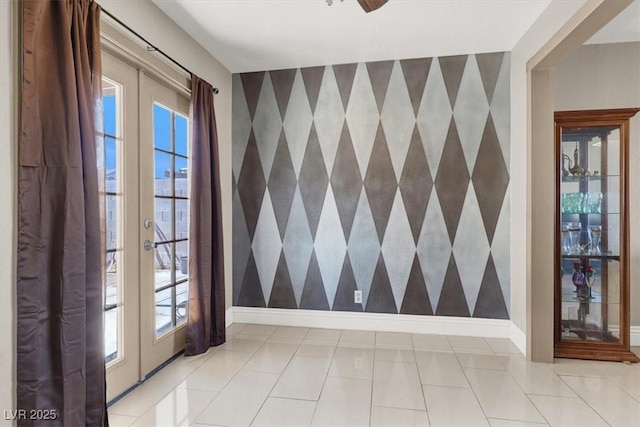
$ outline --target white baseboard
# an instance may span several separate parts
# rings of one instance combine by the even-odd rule
[[[509,337],[512,342],[520,351],[524,355],[526,355],[527,338],[525,333],[517,326],[512,322],[510,322]]]
[[[226,309],[225,314],[225,328],[228,328],[233,322],[234,324],[234,307],[230,307]]]
[[[426,316],[386,314],[309,310],[271,309],[247,307],[231,307],[226,310],[226,327],[235,322],[273,325],[322,328],[414,333],[505,338],[509,338],[522,353],[526,356],[526,334],[511,321],[507,320],[436,316]],[[640,326],[632,326],[630,337],[631,346],[640,346]]]
[[[233,307],[233,321],[239,323],[248,323],[272,325],[322,328],[414,333],[504,338],[511,338],[511,321],[507,320],[434,316],[428,316],[348,312],[309,310],[275,309],[245,307]]]
[[[631,326],[630,336],[630,340],[631,346],[640,346],[640,326]]]

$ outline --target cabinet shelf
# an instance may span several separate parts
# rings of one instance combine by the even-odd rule
[[[604,296],[597,292],[592,290],[591,299],[581,298],[574,292],[568,292],[565,290],[561,297],[562,303],[575,304],[588,304],[595,305],[606,304],[610,306],[619,304],[619,300],[605,296]]]
[[[562,254],[561,257],[563,259],[577,259],[581,260],[588,259],[613,260],[618,261],[620,260],[620,254],[608,254],[596,255],[586,254],[582,255],[574,254]]]
[[[612,212],[592,213],[572,212],[561,212],[563,216],[564,215],[587,215],[594,216],[613,215],[620,215],[620,213],[618,212]]]
[[[562,183],[568,183],[575,182],[577,183],[582,182],[597,181],[601,181],[609,179],[616,179],[620,177],[620,175],[593,175],[587,176],[581,175],[577,176],[569,175],[567,176],[562,176]]]

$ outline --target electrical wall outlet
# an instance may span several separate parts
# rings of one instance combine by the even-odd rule
[[[360,290],[355,290],[354,293],[354,303],[362,303],[362,291]]]

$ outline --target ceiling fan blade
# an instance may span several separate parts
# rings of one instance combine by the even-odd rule
[[[387,0],[358,0],[358,2],[367,14],[368,13],[374,11],[381,7],[389,1]]]

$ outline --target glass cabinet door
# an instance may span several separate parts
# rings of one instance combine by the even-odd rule
[[[555,349],[556,357],[571,357],[610,360],[633,360],[637,358],[629,350],[628,238],[627,207],[627,176],[628,120],[631,116],[612,118],[610,112],[556,112],[556,141],[558,177],[556,251],[556,314]]]

